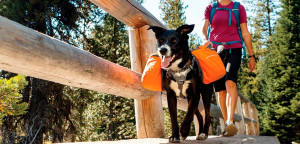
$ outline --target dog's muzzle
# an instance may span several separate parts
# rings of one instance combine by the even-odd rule
[[[165,55],[167,53],[168,49],[166,48],[160,48],[159,52],[160,52],[161,55]]]

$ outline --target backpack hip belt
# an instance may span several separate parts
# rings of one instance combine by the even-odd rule
[[[231,44],[236,43],[241,43],[242,45],[244,44],[240,41],[233,41],[229,42],[212,42],[213,44],[217,44],[217,46],[215,48],[216,50],[219,45],[224,45],[222,46],[226,45],[230,45],[230,48],[229,53],[231,53]]]

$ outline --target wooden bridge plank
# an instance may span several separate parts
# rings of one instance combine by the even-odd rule
[[[194,140],[197,138],[194,136],[187,137],[187,139],[183,141],[180,141],[181,144],[200,144],[198,143],[205,144],[253,144],[280,144],[279,140],[276,137],[272,136],[260,136],[242,135],[235,135],[237,136],[230,137],[210,136],[209,136],[207,140],[202,141],[198,140]],[[166,138],[148,138],[146,139],[135,139],[125,140],[113,141],[85,142],[78,142],[78,144],[104,144],[169,144],[168,139]],[[69,144],[73,144],[75,143],[71,143]]]

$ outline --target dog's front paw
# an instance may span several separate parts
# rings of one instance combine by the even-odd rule
[[[188,137],[186,136],[182,136],[180,133],[180,140],[184,140]]]
[[[190,125],[186,124],[187,123],[182,123],[181,126],[180,132],[180,136],[181,140],[185,140],[189,134],[190,130]]]
[[[179,137],[172,136],[169,138],[169,142],[174,143],[180,143],[180,141]]]
[[[196,137],[196,140],[205,140],[209,137],[204,133],[202,133]]]

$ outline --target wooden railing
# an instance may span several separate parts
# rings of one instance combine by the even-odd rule
[[[78,87],[129,98],[135,99],[135,107],[137,130],[138,138],[153,138],[164,137],[164,127],[162,106],[167,106],[166,95],[160,93],[147,90],[142,87],[140,81],[142,71],[149,55],[155,51],[156,43],[154,32],[146,30],[150,24],[167,28],[160,22],[149,12],[134,0],[89,0],[102,8],[120,21],[133,28],[129,32],[129,36],[131,63],[132,70],[125,68],[96,56],[90,53],[38,32],[0,16],[0,69],[22,74],[70,86]],[[238,124],[239,130],[239,134],[255,135],[259,135],[259,129],[257,111],[255,105],[246,98],[239,94],[239,96],[236,113],[234,119]],[[212,104],[210,112],[212,117],[220,118],[220,126],[224,129],[224,124],[219,106]],[[178,109],[187,110],[187,101],[178,100]],[[203,115],[203,105],[200,101],[199,108]]]

